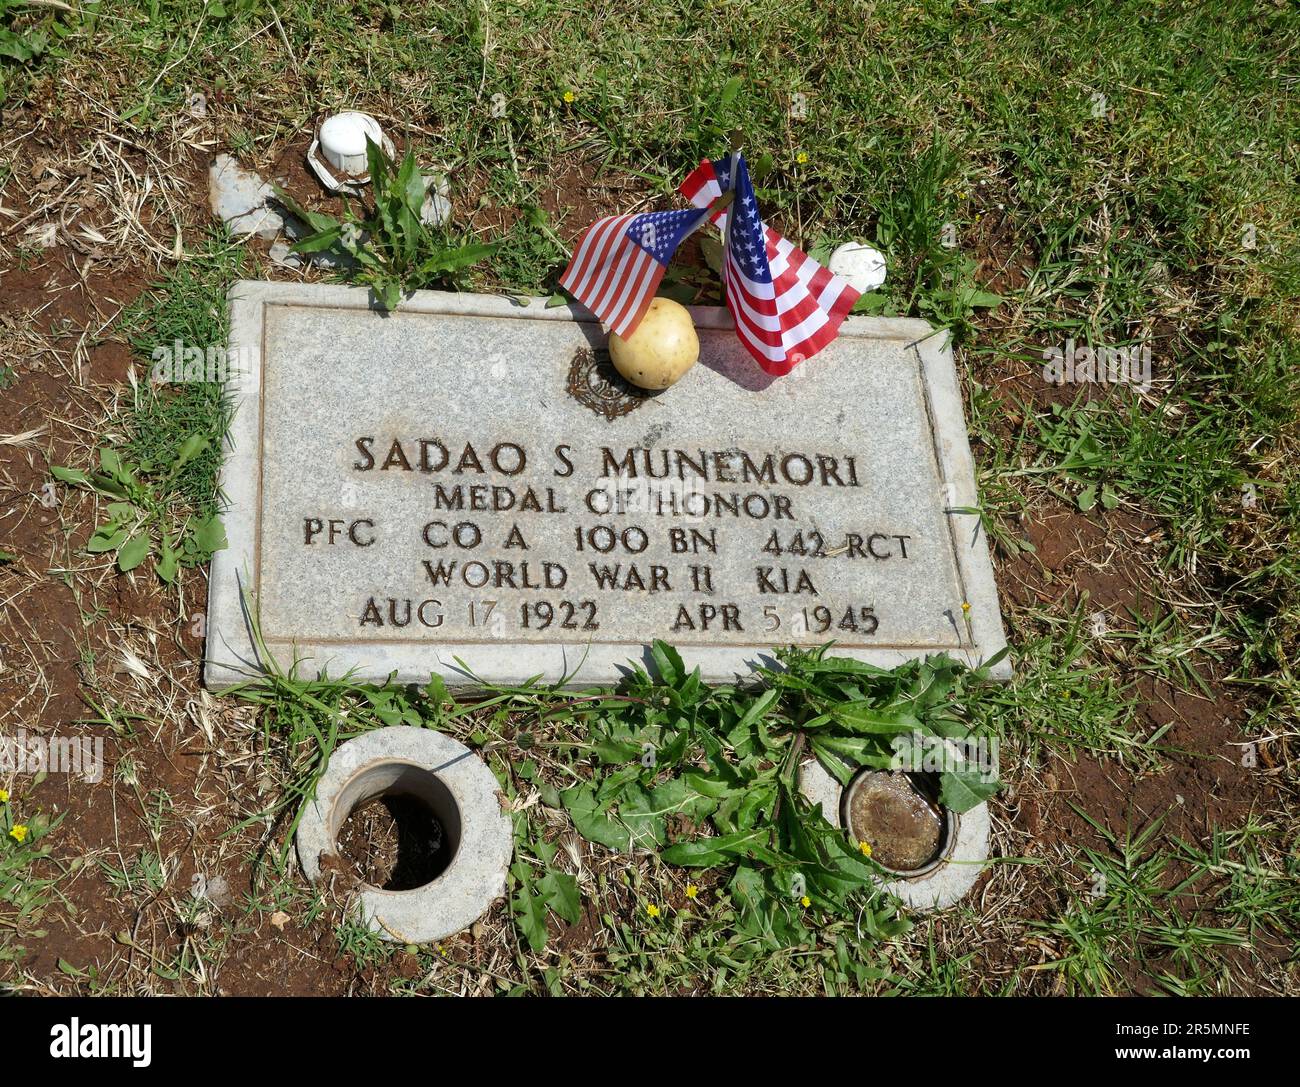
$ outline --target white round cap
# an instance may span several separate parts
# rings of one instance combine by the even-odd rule
[[[868,293],[883,284],[886,278],[886,265],[884,255],[874,248],[861,243],[851,242],[840,246],[831,255],[828,265],[830,271],[843,277],[860,293]]]
[[[367,171],[366,142],[367,136],[378,145],[382,146],[382,130],[376,120],[367,114],[355,111],[346,111],[327,117],[320,127],[319,139],[321,151],[329,164],[347,174],[363,174]]]

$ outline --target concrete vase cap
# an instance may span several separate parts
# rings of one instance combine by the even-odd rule
[[[832,775],[825,770],[816,758],[812,757],[801,763],[799,774],[799,788],[804,797],[814,806],[820,804],[824,818],[837,828],[841,827],[841,787]]]
[[[886,264],[884,256],[875,248],[861,243],[851,242],[840,246],[832,254],[828,263],[829,270],[847,280],[852,287],[861,293],[868,293],[883,284],[886,278]]]
[[[232,156],[223,153],[216,156],[209,168],[209,205],[212,213],[223,221],[233,237],[244,237],[253,234],[268,240],[275,238],[284,225],[282,216],[266,204],[274,194],[273,187],[255,172],[244,168]]]
[[[329,164],[348,175],[361,175],[367,173],[368,165],[366,151],[367,139],[382,147],[383,133],[378,123],[372,116],[356,111],[346,111],[329,117],[322,123],[319,134],[320,150]]]
[[[394,145],[373,117],[359,111],[346,111],[326,117],[307,151],[306,162],[320,182],[331,192],[356,192],[369,181],[367,149],[367,138],[381,147],[391,159],[395,154]]]
[[[419,944],[439,940],[466,929],[504,895],[513,842],[511,821],[502,806],[499,782],[485,763],[469,748],[441,732],[410,726],[392,726],[368,732],[337,747],[298,826],[295,845],[306,877],[314,883],[322,877],[321,854],[336,854],[339,834],[349,814],[367,800],[384,795],[410,795],[422,800],[435,814],[452,851],[448,867],[430,882],[411,890],[386,890],[362,884],[354,906],[359,917],[378,935],[393,942]]]
[[[451,210],[449,182],[445,174],[434,172],[423,172],[422,176],[425,184],[425,196],[421,211],[421,222],[427,225],[439,226],[451,219]]]
[[[955,817],[956,832],[936,869],[920,876],[900,878],[880,885],[883,891],[897,897],[915,910],[924,911],[946,908],[955,904],[970,891],[987,864],[990,838],[990,820],[987,803],[983,803]]]
[[[947,834],[937,863],[925,866],[917,875],[900,875],[897,879],[883,878],[877,882],[881,890],[897,898],[914,910],[923,911],[946,908],[956,903],[969,892],[987,864],[990,840],[990,819],[987,805],[983,803],[959,815],[948,811]],[[800,792],[814,805],[821,803],[824,817],[836,827],[847,827],[849,821],[843,804],[849,795],[815,757],[800,764],[799,781]]]

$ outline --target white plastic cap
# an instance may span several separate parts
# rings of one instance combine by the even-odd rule
[[[878,250],[864,244],[853,242],[838,247],[831,256],[828,265],[830,271],[841,276],[860,293],[868,293],[883,284],[886,278],[885,258]]]
[[[319,137],[320,150],[329,164],[343,173],[351,175],[364,175],[367,171],[366,140],[367,136],[379,146],[383,146],[382,128],[374,118],[367,114],[355,111],[346,111],[328,117],[321,125]]]

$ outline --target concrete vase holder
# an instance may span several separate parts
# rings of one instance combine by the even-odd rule
[[[433,811],[450,845],[451,857],[446,869],[430,882],[411,890],[386,890],[362,884],[357,896],[356,911],[372,930],[390,941],[418,944],[439,940],[467,928],[505,893],[506,875],[512,853],[512,823],[501,805],[499,783],[487,765],[470,749],[440,732],[406,725],[375,729],[336,748],[298,827],[295,844],[305,874],[313,883],[321,878],[320,854],[336,854],[339,835],[350,812],[377,796],[414,795]]]
[[[393,143],[373,117],[358,111],[346,111],[324,118],[318,127],[306,155],[307,164],[320,182],[332,193],[357,194],[370,181],[366,148],[366,138],[379,145],[390,159],[396,154]]]
[[[946,810],[946,835],[939,858],[912,874],[899,874],[897,879],[880,880],[880,890],[896,897],[912,909],[923,911],[946,908],[956,903],[969,892],[987,864],[990,840],[990,820],[987,804],[981,804],[959,815]],[[843,788],[815,757],[801,763],[799,777],[800,791],[812,804],[821,804],[824,817],[836,827],[846,827],[845,802],[850,789]]]

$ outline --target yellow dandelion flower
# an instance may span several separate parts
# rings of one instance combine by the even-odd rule
[[[694,900],[698,894],[698,887],[692,883],[687,885],[685,893],[688,899]]]
[[[801,151],[796,154],[796,162],[801,165],[806,164],[809,158],[808,153]]]
[[[566,90],[563,94],[563,99],[565,103],[570,104],[574,102],[576,98],[574,91],[570,90]]]
[[[859,849],[863,856],[870,858],[873,852],[872,847],[868,842],[860,841],[859,844]]]
[[[660,909],[655,903],[648,903],[646,907],[647,915],[651,918],[656,918],[660,916]]]
[[[806,908],[811,907],[811,900],[809,896],[806,895],[801,898],[801,905]]]
[[[0,804],[8,802],[10,795],[7,790],[0,788]]]
[[[960,605],[964,615],[968,615],[971,610],[972,605],[968,602],[964,602]]]
[[[9,833],[12,838],[19,843],[24,842],[28,836],[29,829],[26,825],[18,824],[11,829]]]

